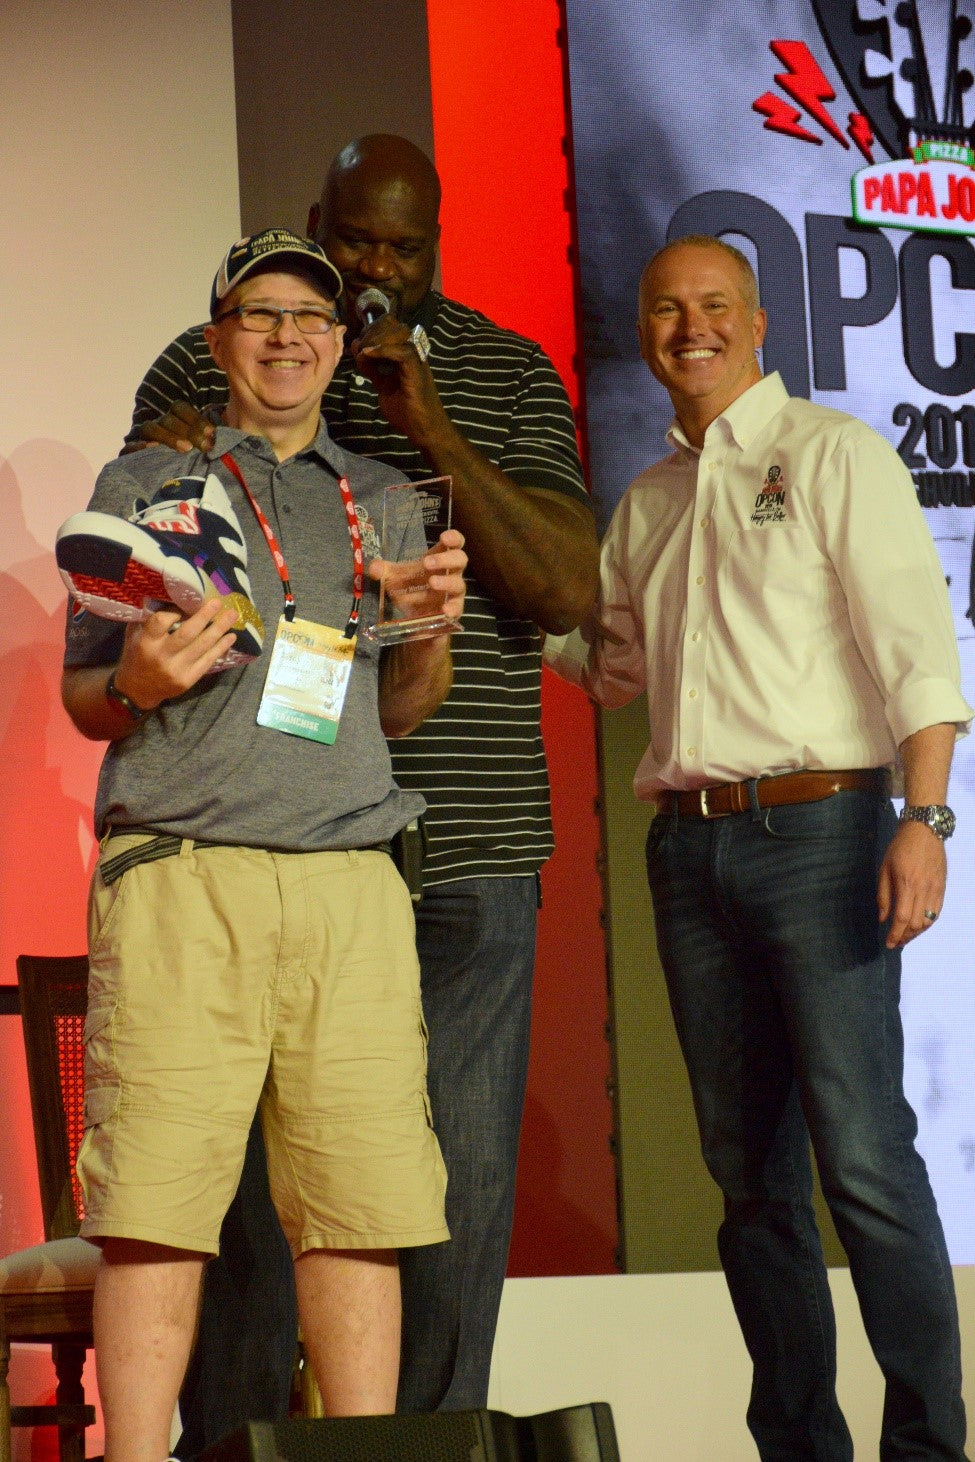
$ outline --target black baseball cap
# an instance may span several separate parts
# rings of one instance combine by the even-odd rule
[[[297,266],[300,273],[309,274],[318,281],[329,298],[337,299],[342,291],[342,277],[316,241],[296,234],[285,228],[267,228],[254,235],[243,237],[231,246],[221,263],[213,283],[210,306],[211,317],[215,316],[219,304],[241,281],[260,267],[261,272],[267,272],[266,266],[270,263],[286,272],[289,263]]]

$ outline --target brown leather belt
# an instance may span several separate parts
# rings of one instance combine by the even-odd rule
[[[687,791],[661,791],[656,794],[655,803],[658,815],[675,815],[709,818],[750,811],[749,785],[753,785],[759,808],[807,803],[825,799],[845,789],[889,794],[889,776],[886,769],[860,769],[842,771],[803,771],[758,779],[752,784],[747,781],[728,783]]]

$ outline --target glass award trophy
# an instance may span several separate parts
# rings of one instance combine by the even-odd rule
[[[401,571],[407,566],[401,559],[405,544],[415,541],[418,528],[423,531],[428,550],[436,547],[442,532],[451,527],[452,480],[448,475],[412,483],[398,484],[385,490],[382,525],[381,556],[393,568]],[[378,617],[376,623],[364,629],[365,636],[386,646],[433,637],[460,629],[459,622],[431,603],[431,594],[420,569],[415,589],[416,613],[410,611],[410,587],[398,592],[395,599],[387,591],[386,573],[380,580]]]

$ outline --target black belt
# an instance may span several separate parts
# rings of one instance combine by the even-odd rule
[[[186,841],[192,842],[194,848],[210,848],[235,846],[198,838],[187,839],[177,834],[160,833],[154,829],[141,826],[118,826],[110,828],[109,837],[131,834],[145,836],[147,840],[111,857],[99,861],[99,871],[103,884],[109,885],[117,880],[131,867],[178,854]],[[376,851],[391,855],[392,847],[388,840],[356,849],[318,850],[311,851]],[[294,850],[258,849],[269,852],[294,852]]]
[[[727,783],[686,791],[659,791],[654,798],[658,815],[675,815],[709,818],[747,812],[753,807],[748,788],[753,787],[758,807],[802,804],[822,800],[844,790],[857,790],[889,795],[889,773],[882,768],[839,771],[801,771],[747,781]]]

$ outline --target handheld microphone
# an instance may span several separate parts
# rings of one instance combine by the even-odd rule
[[[390,313],[392,309],[391,301],[386,294],[376,287],[370,287],[361,292],[356,299],[355,306],[356,312],[365,326],[369,327],[384,316]]]

